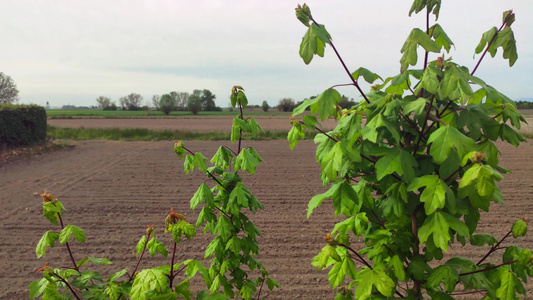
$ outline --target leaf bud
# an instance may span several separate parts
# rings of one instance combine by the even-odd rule
[[[295,125],[299,123],[295,117],[293,116],[291,116],[290,119],[290,123],[291,125]]]
[[[442,57],[438,57],[436,62],[436,66],[438,69],[442,69],[443,65],[443,59]]]
[[[515,20],[515,15],[513,12],[513,10],[508,10],[510,11],[505,11],[503,14],[503,23],[505,23],[505,27],[510,27]]]
[[[44,267],[38,269],[36,272],[42,272],[46,270],[52,270],[52,268],[48,266],[48,264],[46,261],[44,264]]]
[[[298,21],[299,20],[307,27],[309,27],[310,18],[312,18],[311,16],[309,7],[305,4],[304,3],[303,8],[299,3],[297,7],[295,10]]]
[[[330,234],[326,234],[324,237],[324,239],[329,245],[336,246],[337,244],[337,243],[333,238],[332,239]]]
[[[474,153],[470,159],[471,162],[474,163],[479,163],[477,164],[481,163],[484,157],[484,155],[480,153],[475,153],[475,155]]]
[[[49,194],[45,192],[46,193],[40,195],[43,197],[43,202],[57,202],[57,199],[51,194]]]
[[[154,225],[150,225],[150,227],[149,225],[146,231],[146,235],[149,237],[153,237],[154,231]]]
[[[373,85],[369,88],[371,88],[371,91],[376,92],[380,91],[381,87],[379,84],[374,84],[376,85]]]
[[[527,232],[527,218],[523,218],[518,220],[513,224],[511,231],[512,231],[513,238],[522,237],[520,236],[525,236]]]
[[[172,224],[176,224],[179,221],[186,221],[186,218],[182,215],[173,211],[173,208],[171,208],[171,210],[165,220],[165,226],[166,230],[169,230],[169,226]]]

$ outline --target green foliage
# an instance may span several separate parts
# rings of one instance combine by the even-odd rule
[[[518,238],[527,234],[527,219],[516,220],[506,236],[497,238],[489,234],[476,232],[481,210],[488,211],[492,201],[503,202],[501,191],[496,184],[507,170],[498,165],[500,152],[494,142],[501,140],[516,146],[525,140],[516,130],[524,120],[511,100],[474,75],[481,58],[473,72],[445,57],[442,51],[449,52],[454,44],[439,24],[427,24],[427,30],[413,29],[401,49],[400,74],[385,79],[363,67],[347,74],[363,99],[358,105],[340,110],[339,105],[340,94],[332,86],[316,98],[306,100],[295,109],[291,121],[293,127],[288,136],[291,149],[298,143],[304,129],[317,129],[320,133],[314,138],[317,144],[316,159],[321,167],[321,178],[328,191],[309,200],[308,217],[327,199],[331,200],[336,216],[341,214],[345,216],[325,238],[327,244],[311,263],[319,270],[329,269],[328,276],[331,287],[338,290],[337,299],[422,299],[424,294],[434,299],[453,299],[451,295],[458,292],[484,295],[488,299],[515,299],[526,292],[523,285],[532,274],[531,250],[501,245],[509,237]],[[296,8],[296,16],[307,28],[300,49],[300,55],[307,65],[315,55],[323,56],[326,44],[332,47],[338,58],[342,60],[324,26],[318,25],[307,6]],[[495,27],[484,34],[474,53],[489,52],[493,57],[499,47],[503,48],[503,55],[512,66],[517,58],[514,37],[510,26],[514,20],[513,12],[505,12],[501,29]],[[490,250],[476,263],[458,256],[440,264],[444,253],[465,245],[468,240],[473,247],[488,245]],[[408,14],[424,11],[439,16],[440,0],[415,0]],[[321,131],[318,119],[304,114],[301,120],[295,119],[308,108],[323,121],[332,118],[338,121],[336,129],[328,132]],[[357,82],[361,77],[370,84],[381,79],[383,83],[374,85],[369,93],[363,93]],[[496,265],[484,261],[504,249],[501,263]],[[419,64],[418,54],[419,46],[425,51],[423,69],[408,69]],[[362,239],[363,243],[355,247],[354,239]],[[432,53],[439,53],[435,60],[429,60]]]
[[[170,94],[166,94],[162,95],[160,100],[159,103],[159,107],[162,112],[166,115],[169,115],[171,111],[175,109],[175,102],[173,98],[172,98]]]
[[[7,147],[26,146],[30,146],[36,144],[41,144],[45,142],[46,136],[46,113],[43,107],[35,105],[23,105],[1,104],[0,107],[0,151]]]
[[[232,106],[239,109],[239,115],[234,118],[231,136],[232,142],[238,142],[237,152],[222,145],[209,162],[214,165],[207,167],[207,158],[200,153],[189,151],[183,142],[176,143],[174,149],[179,158],[184,160],[184,169],[186,174],[197,169],[202,172],[216,184],[212,189],[205,183],[201,184],[199,188],[190,201],[192,210],[202,207],[196,223],[196,227],[204,226],[204,233],[208,232],[214,237],[206,249],[204,257],[211,259],[210,268],[204,271],[204,279],[212,299],[222,299],[240,297],[244,299],[260,299],[260,293],[264,280],[270,290],[280,286],[270,277],[268,272],[256,257],[260,254],[257,237],[262,234],[244,213],[247,209],[254,214],[264,207],[243,183],[238,171],[245,171],[254,175],[258,164],[263,160],[254,148],[241,148],[243,132],[254,136],[263,131],[253,118],[244,119],[243,112],[249,102],[241,86],[234,86],[230,97]],[[198,294],[197,299],[207,299],[207,292]],[[253,280],[251,271],[259,276]],[[220,293],[221,289],[224,296]]]

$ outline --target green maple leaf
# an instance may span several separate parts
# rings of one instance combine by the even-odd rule
[[[179,221],[174,224],[170,224],[168,230],[172,232],[172,234],[174,242],[179,243],[183,234],[186,238],[189,239],[195,236],[196,232],[195,227],[191,224],[187,222],[183,221]],[[158,246],[158,252],[161,246],[159,244]],[[164,246],[163,244],[163,248],[164,250]],[[155,242],[155,239],[151,239],[154,240]],[[151,247],[148,248],[151,249]]]
[[[327,154],[323,158],[320,162],[322,169],[322,174],[326,176],[331,181],[335,179],[342,166],[343,160],[342,161],[343,156],[343,152],[342,150],[341,143],[336,143]]]
[[[68,243],[72,234],[75,238],[78,242],[85,242],[86,237],[84,231],[80,228],[74,225],[68,224],[61,232],[59,236],[59,242],[62,244]]]
[[[231,221],[225,216],[221,216],[218,221],[217,225],[216,226],[216,230],[223,240],[227,240],[231,237],[233,229],[233,225]]]
[[[401,49],[402,56],[400,61],[401,65],[401,73],[404,73],[407,69],[409,65],[415,66],[417,62],[417,49],[419,45],[423,47],[427,52],[439,53],[440,47],[423,31],[415,27],[411,32]]]
[[[55,245],[55,241],[60,239],[59,238],[60,234],[55,232],[48,231],[43,234],[43,235],[36,247],[36,251],[37,257],[38,259],[46,254],[46,248],[49,247],[54,247]]]
[[[362,299],[362,300],[371,298],[372,293],[374,286],[380,294],[384,296],[389,297],[391,296],[394,290],[395,284],[393,280],[382,270],[378,268],[371,269],[369,268],[365,268],[358,272],[356,276],[357,288],[355,291],[355,299]]]
[[[433,94],[436,94],[440,83],[439,77],[442,77],[442,71],[438,69],[434,66],[430,64],[425,70],[421,81],[415,92],[416,93],[421,90],[420,89],[424,88],[429,92]]]
[[[408,191],[415,191],[423,187],[424,187],[424,191],[420,195],[420,201],[424,203],[425,211],[427,215],[433,214],[436,210],[444,207],[446,198],[446,187],[440,178],[436,175],[426,175],[421,177],[415,178],[407,188]]]
[[[190,201],[190,206],[191,210],[193,210],[200,204],[201,204],[203,199],[205,199],[205,203],[208,205],[212,205],[214,202],[213,192],[211,190],[207,185],[208,184],[202,183],[204,184],[201,184],[197,191],[193,196]]]
[[[149,269],[143,270],[136,275],[131,288],[130,295],[132,299],[144,300],[148,300],[147,292],[152,291],[162,293],[170,289],[169,286],[169,278],[161,269],[155,268],[153,269]]]
[[[339,103],[341,99],[339,92],[332,88],[329,88],[313,100],[313,101],[310,105],[311,113],[314,114],[318,113],[320,118],[322,121],[326,120],[337,112],[335,104]]]
[[[151,238],[148,242],[146,246],[149,251],[150,255],[153,257],[158,252],[165,257],[167,257],[168,253],[168,252],[165,248],[164,244],[160,242],[155,238]]]
[[[509,266],[504,266],[499,269],[499,273],[501,281],[500,286],[496,292],[498,299],[506,300],[510,300],[519,299],[516,295],[517,287],[521,284],[516,276],[509,270]]]
[[[436,163],[441,164],[447,159],[450,152],[452,148],[456,149],[460,159],[462,159],[464,155],[474,150],[475,142],[471,139],[467,137],[456,129],[457,128],[446,126],[442,126],[431,134],[427,142],[428,144],[432,143],[430,154],[432,156]]]
[[[453,64],[445,69],[443,78],[438,88],[438,94],[441,99],[448,97],[451,100],[461,99],[462,103],[466,103],[468,99],[472,98],[474,94],[469,82],[471,78],[471,76],[467,68]]]
[[[431,234],[435,246],[448,253],[448,243],[450,242],[451,238],[449,234],[449,228],[451,228],[460,235],[469,238],[470,235],[468,227],[459,219],[444,212],[436,212],[427,217],[418,232],[420,243],[426,242]]]
[[[320,27],[313,23],[308,29],[303,37],[300,45],[300,49],[299,53],[305,64],[309,64],[311,61],[314,55],[318,55],[323,58],[324,52],[325,44],[329,42],[330,37],[323,25],[320,25]]]
[[[220,146],[218,150],[210,161],[216,165],[214,166],[220,166],[224,168],[229,168],[229,162],[233,157],[233,153],[227,147],[221,146]]]
[[[459,280],[459,274],[456,269],[448,265],[442,265],[432,270],[430,275],[427,280],[428,286],[432,288],[437,288],[444,280],[444,286],[447,292],[451,294],[454,290]]]
[[[347,217],[351,215],[357,210],[359,209],[358,196],[353,186],[348,183],[343,181],[343,182],[332,185],[330,197],[332,199],[333,205],[335,209],[335,217],[337,217],[339,213],[344,213]]]
[[[302,126],[300,123],[295,123],[297,124],[293,124],[293,126],[289,132],[287,138],[289,142],[290,146],[290,150],[294,150],[292,149],[298,144],[299,140],[305,137]]]
[[[241,169],[246,171],[252,174],[255,174],[255,171],[258,165],[262,160],[258,153],[250,147],[250,148],[241,149],[241,151],[237,157],[233,161],[235,171],[241,170]]]
[[[452,44],[453,46],[454,44],[451,40],[447,35],[439,24],[436,24],[430,28],[430,36],[432,36],[435,40],[436,44],[442,49],[443,48],[449,53]]]
[[[375,80],[380,79],[383,81],[383,80],[380,76],[375,73],[372,72],[365,68],[361,67],[358,69],[353,73],[352,74],[352,78],[357,81],[360,76],[363,76],[364,80],[369,83],[373,83]]]

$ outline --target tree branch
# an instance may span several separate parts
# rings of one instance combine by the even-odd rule
[[[367,103],[371,103],[367,97],[358,84],[356,80],[355,80],[350,72],[347,67],[344,61],[338,52],[332,41],[328,38],[330,46],[331,46],[342,65],[344,69],[352,81],[354,86],[355,86],[361,95],[365,100]],[[319,27],[320,27],[320,23],[319,25],[314,19],[311,19],[312,22]]]

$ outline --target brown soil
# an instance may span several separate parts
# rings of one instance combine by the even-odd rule
[[[230,131],[234,116],[228,115],[217,115],[219,116],[171,118],[165,119],[161,118],[143,119],[91,119],[87,118],[65,119],[49,119],[48,124],[53,126],[62,127],[111,128],[147,128],[156,130],[169,129],[174,130],[215,131]],[[253,116],[264,130],[290,130],[292,125],[290,124],[288,115],[272,116],[262,116]],[[336,125],[335,120],[328,120],[321,123],[325,129],[333,129]]]
[[[42,276],[35,271],[47,262],[53,267],[69,266],[68,255],[63,245],[48,249],[46,257],[37,260],[34,249],[42,234],[54,228],[42,215],[40,194],[44,191],[54,194],[67,208],[64,217],[65,222],[74,224],[84,229],[88,236],[85,245],[74,242],[71,246],[77,260],[87,256],[109,258],[114,264],[101,269],[106,275],[128,267],[131,271],[135,264],[135,246],[148,224],[155,224],[157,238],[169,245],[171,236],[163,234],[165,217],[171,207],[194,222],[199,211],[189,211],[189,201],[198,186],[207,180],[199,173],[184,175],[182,163],[173,152],[173,144],[168,142],[133,142],[87,141],[78,143],[75,147],[41,155],[16,159],[0,165],[0,185],[3,191],[1,199],[0,258],[0,299],[28,299],[28,284]],[[291,152],[286,141],[248,141],[244,146],[253,146],[265,160],[259,167],[255,176],[245,176],[244,181],[266,208],[252,218],[264,235],[260,238],[261,260],[274,278],[281,284],[281,288],[264,294],[269,299],[334,299],[334,293],[330,289],[326,271],[318,272],[310,265],[310,261],[324,245],[323,235],[332,230],[335,220],[332,214],[331,203],[326,202],[307,220],[306,215],[307,204],[312,196],[323,191],[318,175],[321,168],[314,162],[315,146],[312,141],[303,141]],[[479,227],[480,232],[493,232],[498,239],[505,235],[516,218],[525,217],[533,218],[532,196],[533,191],[533,146],[529,142],[518,148],[500,145],[503,153],[502,166],[514,170],[500,184],[506,201],[506,205],[494,205],[490,213],[485,214]],[[201,258],[209,239],[199,231],[197,237],[179,244],[178,259]],[[186,146],[209,157],[220,146],[220,142],[186,142]],[[477,259],[484,255],[484,250],[455,246],[455,254]],[[169,263],[169,259],[147,257],[141,264],[141,269]],[[531,235],[517,241],[521,246],[533,248]]]

